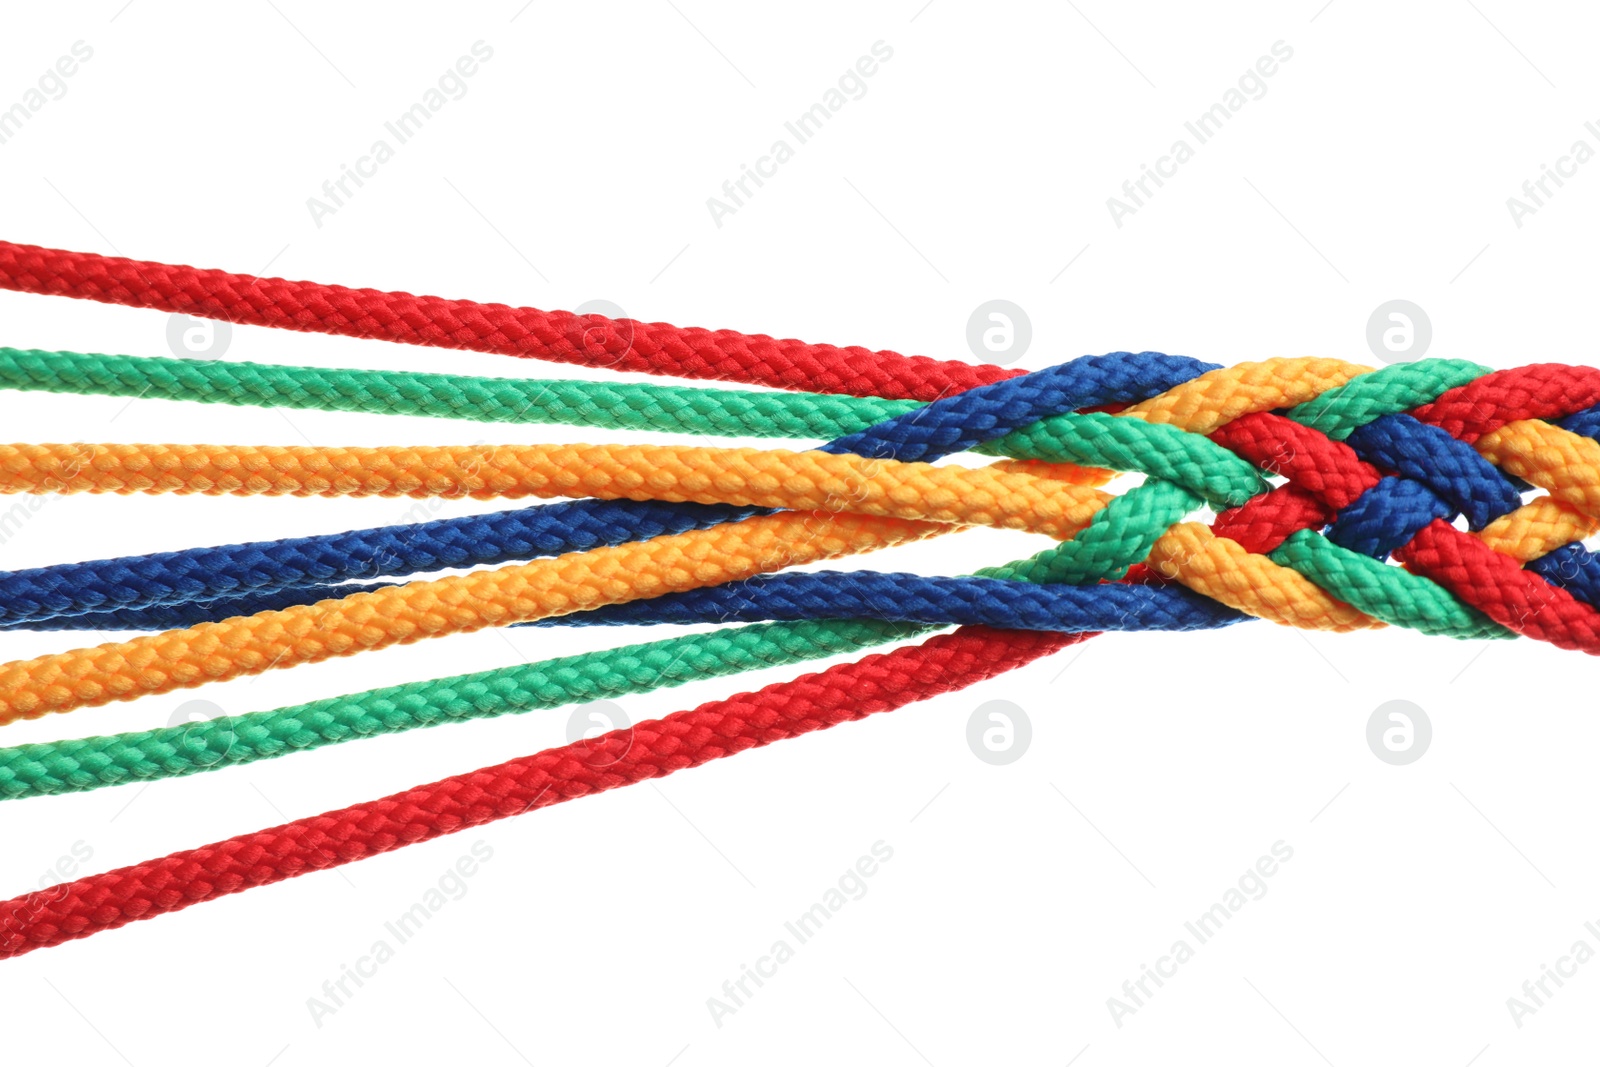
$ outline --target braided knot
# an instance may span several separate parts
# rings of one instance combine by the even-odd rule
[[[224,366],[0,350],[0,385],[365,410],[518,421],[604,421],[633,428],[833,438],[805,452],[589,446],[538,449],[244,449],[209,446],[14,446],[0,450],[0,490],[591,497],[491,516],[0,573],[0,627],[155,628],[167,633],[0,666],[0,723],[489,625],[787,620],[254,713],[199,726],[0,749],[0,795],[26,796],[184,774],[396,730],[526,710],[902,641],[956,621],[961,630],[652,722],[281,826],[0,903],[0,958],[533,809],[658,776],[990,678],[1104,629],[1193,629],[1257,618],[1330,631],[1397,625],[1463,638],[1530,637],[1600,653],[1600,570],[1583,544],[1600,526],[1600,370],[1551,364],[1497,372],[1460,360],[1432,360],[1374,370],[1328,359],[1276,359],[1224,368],[1157,352],[1090,357],[1026,375],[850,348],[140,263],[0,243],[0,285],[271,325],[860,396],[816,397],[514,384],[455,376]],[[1057,542],[1036,556],[962,578],[870,573],[772,573],[790,566],[938,535],[977,522],[1043,533]],[[372,580],[482,562],[509,566],[400,585]],[[997,457],[984,469],[930,465],[963,450]],[[1144,479],[1120,496],[1100,491],[1116,471]]]

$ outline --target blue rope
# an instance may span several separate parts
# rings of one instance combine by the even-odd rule
[[[998,628],[1072,632],[1131,630],[1183,631],[1227,626],[1248,616],[1179,586],[1146,586],[1134,584],[1046,585],[1001,579],[928,577],[901,573],[823,571],[774,575],[595,609],[531,624],[622,625],[788,621],[812,618],[856,618],[938,625],[980,625]]]
[[[937,625],[983,625],[997,628],[1066,631],[1210,629],[1235,623],[1246,616],[1179,586],[1163,587],[1115,584],[1068,586],[984,578],[947,578],[876,572],[810,572],[770,576],[599,608],[522,625],[618,625],[687,624],[854,618]],[[371,590],[376,584],[335,587],[306,587],[268,595],[122,611],[105,615],[106,629],[159,630]],[[54,618],[30,629],[81,629],[86,616]]]
[[[338,534],[200,548],[0,573],[0,626],[27,626],[66,616],[215,600],[220,597],[286,592],[299,587],[529,559],[679,532],[745,517],[751,510],[709,505],[584,500],[431,522],[356,530]]]
[[[0,573],[0,629],[161,630],[343,596],[391,583],[351,584],[352,580],[402,576],[439,569],[518,561],[695,529],[763,513],[763,509],[651,502],[582,500],[462,518],[304,538],[248,543]],[[833,574],[831,587],[811,575],[763,578],[550,620],[551,624],[607,625],[859,617],[938,624],[964,623],[1047,629],[1189,628],[1201,624],[1178,611],[1181,591],[1151,599],[1142,587],[1102,586],[1095,607],[1022,582]],[[1119,354],[1081,359],[937,401],[824,445],[826,451],[923,462],[973,447],[1063,411],[1142,400],[1215,368],[1214,364],[1154,353]],[[1521,505],[1520,482],[1503,474],[1468,445],[1406,414],[1392,414],[1355,429],[1346,440],[1362,459],[1399,476],[1388,476],[1338,515],[1327,536],[1343,546],[1382,559],[1431,521],[1463,514],[1475,530]],[[1528,564],[1531,570],[1600,607],[1600,559],[1575,543]],[[1560,420],[1572,432],[1600,438],[1599,405]],[[979,589],[994,597],[991,603],[966,602]]]
[[[1355,429],[1345,440],[1368,463],[1424,485],[1448,505],[1452,514],[1465,514],[1471,529],[1477,530],[1521,505],[1520,494],[1504,475],[1469,445],[1437,427],[1425,424],[1407,414],[1389,414]]]
[[[384,527],[325,536],[200,549],[0,574],[0,629],[161,630],[348,595],[389,584],[339,584],[352,579],[399,576],[443,568],[516,561],[694,529],[761,513],[761,509],[587,500],[407,526]],[[832,442],[826,450],[908,460],[929,460],[983,443],[1065,410],[1146,398],[1214,368],[1214,364],[1144,352],[1085,358],[938,401]],[[1462,442],[1403,413],[1380,418],[1353,431],[1347,441],[1362,459],[1400,476],[1389,476],[1339,514],[1327,533],[1335,543],[1383,559],[1429,522],[1463,513],[1476,529],[1520,505],[1520,481],[1505,475]],[[790,587],[761,579],[551,620],[551,624],[634,624],[802,617],[797,602],[779,602],[778,596],[809,588],[811,617],[875,617],[934,623],[980,622],[1024,628],[1063,607],[1018,600],[1008,616],[1002,608],[921,606],[913,616],[896,614],[908,608],[863,600],[860,583],[832,594],[812,585]],[[1529,564],[1530,569],[1585,601],[1600,607],[1600,558],[1574,543]],[[1571,431],[1600,438],[1600,404],[1560,420]],[[874,587],[883,597],[912,597],[907,576],[894,576],[894,587]],[[1067,614],[1056,622],[1117,629],[1103,618]],[[965,585],[944,587],[940,595],[958,598]]]
[[[402,576],[444,568],[518,561],[698,529],[768,512],[764,509],[652,502],[579,500],[466,518],[358,530],[332,535],[201,548],[0,573],[0,628],[87,628],[101,623],[145,628],[159,619],[205,621],[253,602],[250,597],[283,593],[262,602],[280,606],[322,599],[326,591],[291,593],[298,588],[355,580]],[[1118,354],[1080,359],[939,400],[823,446],[834,453],[858,449],[875,458],[929,460],[997,438],[1049,416],[1078,408],[1145,399],[1218,367],[1214,364],[1156,353]],[[195,610],[131,616],[126,612],[187,604]]]

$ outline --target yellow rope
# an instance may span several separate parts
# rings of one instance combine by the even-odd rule
[[[747,578],[761,573],[917,539],[948,528],[937,524],[859,516],[786,513],[493,569],[403,585],[66,652],[0,665],[0,723],[243,676],[436,636],[544,618],[599,606]]]
[[[768,571],[921,538],[966,524],[989,524],[1070,539],[1112,498],[1097,489],[1113,472],[1092,468],[1007,461],[976,469],[807,452],[666,446],[450,446],[404,449],[233,448],[222,446],[44,445],[0,447],[0,491],[67,491],[599,497],[723,503],[790,509],[783,514],[275,611],[0,666],[0,722],[179,688],[436,636],[539,618],[745,578]],[[1527,561],[1600,528],[1600,445],[1539,421],[1511,423],[1477,442],[1485,457],[1551,492],[1492,523],[1478,535],[1493,549]],[[1331,596],[1303,576],[1195,523],[1177,523],[1156,541],[1147,561],[1157,573],[1248,614],[1288,625],[1343,631],[1384,625]],[[1245,414],[1298,405],[1369,370],[1333,359],[1276,359],[1213,371],[1120,413],[1205,434]]]
[[[0,445],[0,492],[73,492],[491,498],[574,497],[730,504],[797,510],[823,510],[1029,530],[1064,540],[1111,498],[1093,489],[1113,472],[1048,465],[1038,472],[909,463],[824,452],[660,445],[479,445],[402,448],[112,444],[68,445]]]

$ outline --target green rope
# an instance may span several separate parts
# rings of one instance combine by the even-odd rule
[[[85,790],[131,781],[179,776],[375,735],[656,690],[696,679],[796,663],[934,633],[942,627],[863,620],[806,621],[735,627],[525,665],[392,687],[182,726],[0,749],[0,796],[12,798]],[[756,436],[838,437],[918,406],[914,403],[864,398],[582,382],[558,382],[100,356],[0,349],[0,387],[527,422],[558,422],[614,428]],[[1143,471],[1150,480],[1110,502],[1076,538],[1021,561],[978,571],[979,575],[1013,580],[1084,583],[1118,578],[1147,555],[1158,537],[1205,501],[1231,507],[1261,491],[1265,483],[1249,464],[1201,436],[1137,420],[1091,414],[1054,416],[983,447],[984,452]],[[1336,546],[1318,533],[1300,530],[1269,556],[1382,621],[1461,638],[1504,638],[1514,636],[1427,579]],[[1370,418],[1416,406],[1485,371],[1462,360],[1387,367],[1291,410],[1290,415],[1339,438]]]
[[[410,415],[505,423],[550,423],[611,429],[759,437],[831,438],[851,433],[920,406],[917,402],[814,394],[728,390],[632,383],[478,377],[448,374],[351,369],[25,350],[0,347],[0,388],[332,411]]]
[[[802,621],[741,626],[506,668],[384,688],[271,710],[149,730],[0,748],[0,800],[81,791],[129,782],[182,776],[347,741],[452,722],[519,713],[676,686],[687,681],[797,663],[934,633],[945,627],[871,620]],[[979,576],[1011,580],[1045,581],[1058,574],[1090,581],[1121,572],[1148,553],[1147,530],[1160,520],[1160,531],[1194,507],[1195,499],[1183,490],[1148,482],[1101,509],[1077,538],[1020,561],[981,570]]]
[[[1385,415],[1406,411],[1431,401],[1450,389],[1466,384],[1490,372],[1490,368],[1458,359],[1431,359],[1426,361],[1396,364],[1355,378],[1289,410],[1287,417],[1318,430],[1334,440],[1343,440],[1358,427]]]
[[[456,375],[89,354],[0,348],[0,388],[321,410],[411,415],[509,423],[550,423],[609,429],[742,437],[831,439],[853,433],[921,406],[919,402],[806,393],[762,392],[651,384],[486,378]],[[1048,418],[977,448],[982,454],[1114,468],[1184,485],[1220,507],[1235,506],[1266,489],[1254,466],[1208,439],[1169,426],[1099,414],[1066,414]]]
[[[1426,634],[1466,639],[1511,638],[1516,636],[1429,579],[1341,547],[1315,531],[1300,530],[1267,556],[1275,562],[1294,569],[1335,597],[1384,622],[1414,629]]]
[[[975,448],[984,454],[1026,456],[1142,473],[1150,478],[1170,482],[1188,489],[1219,509],[1235,507],[1270,488],[1252,464],[1200,434],[1190,433],[1171,425],[1099,413],[1055,415]]]
[[[0,795],[7,799],[80,791],[129,782],[176,777],[344,742],[442,724],[530,711],[671,687],[690,681],[846,653],[918,633],[915,627],[866,621],[825,622],[804,621],[732,628],[523,665],[384,688],[292,706],[171,727],[0,749]]]

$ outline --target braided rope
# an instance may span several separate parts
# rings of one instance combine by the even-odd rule
[[[1465,409],[1448,394],[1421,409],[1458,419],[1461,409],[1492,429],[1478,435],[1480,450],[1512,457],[1566,448],[1542,467],[1553,496],[1520,509],[1515,491],[1473,495],[1497,470],[1468,447],[1461,457],[1440,450],[1431,438],[1443,432],[1407,415],[1384,415],[1339,443],[1270,412],[1349,385],[1364,369],[1334,360],[1277,360],[1206,371],[1111,416],[1202,432],[1299,480],[1253,499],[1217,520],[1222,534],[1193,523],[1174,524],[1153,541],[1145,561],[1153,571],[1240,612],[1290,625],[1342,631],[1385,623],[1267,555],[1291,534],[1329,520],[1328,508],[1351,510],[1386,480],[1352,445],[1390,468],[1406,468],[1419,444],[1453,460],[1430,473],[1449,510],[1466,509],[1475,525],[1506,519],[1488,532],[1505,539],[1508,528],[1550,542],[1549,531],[1574,528],[1549,521],[1551,505],[1579,508],[1600,473],[1600,446],[1559,427],[1487,415],[1480,401]],[[1075,483],[1085,472],[1052,468],[1053,478],[993,469],[971,471],[829,454],[628,446],[496,450],[484,461],[534,491],[608,492],[768,507],[837,508],[915,521],[982,522],[1031,529],[1063,539],[1083,528],[1110,498]],[[256,656],[301,633],[310,614],[336,635],[330,643],[299,641],[296,656],[277,655],[278,663],[299,662],[430,634],[540,618],[573,610],[758,574],[771,566],[668,587],[646,572],[599,596],[584,590],[509,612],[496,603],[496,582],[506,582],[514,600],[539,565],[527,564],[501,572],[354,594],[345,604],[331,600],[140,639],[114,653],[87,648],[1,669],[0,678],[20,688],[14,706],[0,700],[0,720],[260,670]],[[1570,594],[1551,593],[1560,609],[1537,630],[1524,625],[1517,605],[1531,594],[1511,589],[1509,605],[1483,603],[1484,589],[1467,594],[1443,557],[1427,553],[1404,557],[1500,625],[1579,647],[1594,647],[1594,610]],[[273,474],[295,485],[400,487],[425,484],[424,474],[393,475],[389,450],[281,450]],[[1010,617],[959,605],[952,585],[943,615],[928,609],[901,618],[945,622],[1004,622],[1016,629],[1053,623],[1070,630],[1104,625],[1105,616],[1070,607],[1014,598]],[[779,603],[770,592],[734,613],[742,619],[861,615],[860,600],[840,584],[832,601],[811,586],[804,607]],[[447,624],[433,619],[436,590],[457,581],[479,582],[492,609]],[[232,464],[238,450],[194,448],[188,466],[147,482],[152,488],[218,484],[214,468]],[[183,664],[212,646],[204,626],[222,626],[232,662],[194,671]],[[383,634],[351,641],[341,628],[366,626],[370,598],[395,619]],[[904,415],[845,442],[891,451]],[[1548,368],[1533,368],[1530,375],[1503,379],[1549,406]],[[416,458],[416,468],[453,471],[466,454],[445,449]],[[177,670],[126,677],[153,648],[174,660]],[[123,468],[97,458],[86,470],[125,486]],[[911,415],[933,414],[922,430],[949,437],[937,404]],[[1561,546],[1560,541],[1520,550],[1515,564]],[[1136,618],[1151,625],[1194,625],[1165,621],[1155,608]],[[60,678],[73,678],[81,696],[58,693]],[[703,597],[700,618],[728,606]],[[1322,567],[1319,575],[1337,581],[1352,570]],[[1417,612],[1401,604],[1388,618],[1412,618]],[[1433,543],[1442,520],[1424,514]],[[151,449],[127,446],[135,464]],[[568,575],[583,585],[593,578],[581,570]],[[1299,463],[1299,443],[1316,463]]]
[[[1067,629],[1093,625],[1080,615],[1070,619],[1063,612],[1060,598],[1047,608],[1037,597],[1024,606],[1036,614],[997,615],[1001,610],[1017,612],[1022,599],[1008,594],[994,597],[996,603],[974,604],[970,585],[963,604],[960,587],[948,583],[933,594],[934,584],[923,585],[919,604],[907,601],[898,614],[883,609],[891,599],[879,584],[871,596],[862,596],[860,584],[831,601],[828,583],[803,578],[809,587],[775,585],[753,591],[733,585],[706,592],[667,596],[643,605],[608,609],[577,616],[584,621],[698,621],[802,616],[806,614],[873,615],[932,622],[1003,621],[1012,626],[1050,626]],[[1302,530],[1276,552],[1274,561],[1296,565],[1320,578],[1324,585],[1338,588],[1356,607],[1433,632],[1467,636],[1507,635],[1507,631],[1448,595],[1436,585],[1340,549],[1309,530]],[[1206,534],[1187,525],[1152,540],[1153,531],[1167,530],[1175,516],[1195,504],[1178,493],[1179,509],[1165,508],[1159,520],[1135,531],[1124,522],[1112,541],[1122,542],[1133,532],[1135,546],[1108,560],[1101,560],[1095,577],[1114,576],[1146,556],[1165,538],[1161,561],[1169,564],[1173,555],[1203,557],[1194,544]],[[1558,522],[1572,515],[1549,498],[1544,498],[1500,521],[1503,526],[1533,511],[1556,511],[1552,523],[1522,523],[1524,530],[1511,536],[1534,541],[1527,527],[1554,526],[1542,535],[1542,544],[1520,546],[1523,557],[1536,556],[1565,541],[1575,530]],[[1337,472],[1320,471],[1319,489],[1345,503],[1359,494],[1361,485],[1376,477],[1375,471],[1352,482],[1334,477]],[[1330,625],[1346,627],[1361,621],[1359,615],[1311,596],[1310,604],[1333,615]],[[1193,578],[1196,584],[1227,600],[1226,588],[1201,584],[1217,580],[1214,568]],[[1223,550],[1225,561],[1237,563],[1240,554],[1212,536],[1206,544],[1209,551]],[[1110,531],[1111,523],[1091,524],[1091,536],[1064,548],[1079,549],[1095,545],[1094,530]],[[1125,609],[1120,622],[1129,626],[1159,625]],[[1161,483],[1157,482],[1115,502],[1120,504],[1161,489]],[[1100,512],[1096,520],[1126,511],[1113,507]],[[1282,582],[1288,572],[1268,573],[1268,581]],[[1519,546],[1502,540],[1498,550],[1517,550]],[[1173,546],[1174,536],[1188,537],[1190,544]],[[1248,426],[1247,418],[1234,421],[1235,430]],[[1047,574],[1049,568],[1033,561],[1035,571]],[[1086,573],[1057,575],[1082,580]],[[1402,584],[1403,595],[1394,595],[1396,581]],[[795,596],[796,587],[804,589],[804,601]],[[1320,467],[1310,465],[1306,473],[1319,473]],[[1260,433],[1254,439],[1271,438],[1272,433]],[[1481,532],[1486,537],[1496,532],[1492,527]],[[1235,434],[1236,448],[1244,441]],[[1276,394],[1267,403],[1279,402]],[[903,577],[887,581],[911,581]]]
[[[739,627],[500,670],[366,692],[294,707],[220,718],[183,726],[0,749],[0,797],[23,797],[188,774],[380,734],[650,690],[680,683],[699,674],[718,675],[791,663],[932,633],[933,627],[856,619]],[[1025,559],[978,572],[983,576],[1017,582],[1093,581],[1121,577],[1129,561],[1142,558],[1154,538],[1137,533],[1150,515],[1178,518],[1198,502],[1188,493],[1156,481],[1113,500],[1078,538]],[[579,618],[604,622],[605,608],[578,614]],[[648,601],[671,609],[672,594]]]
[[[118,609],[230,598],[247,591],[267,592],[318,582],[407,574],[444,565],[506,561],[695,528],[747,516],[754,511],[585,501],[545,509],[277,542],[261,542],[35,569],[0,578],[0,624],[28,621],[54,627],[58,616],[84,616],[78,624],[93,627],[92,613],[110,611],[100,621],[114,623]],[[857,432],[826,447],[830,450],[869,450],[876,456],[930,460],[968,443],[1061,462],[1103,464],[1075,476],[1084,485],[1110,478],[1109,464],[1190,485],[1218,507],[1246,500],[1264,485],[1251,465],[1205,439],[1163,427],[1099,416],[1035,418],[1058,408],[1141,399],[1210,365],[1147,353],[1088,359],[922,407],[914,404],[866,434]],[[998,468],[1070,479],[1068,469],[1000,464]]]
[[[756,576],[774,568],[753,562],[635,594],[587,596],[588,570],[561,573],[566,556],[534,563],[577,586],[581,621],[699,621],[705,618],[795,618],[782,626],[882,626],[884,640],[915,633],[907,623],[810,622],[832,614],[925,622],[1004,622],[1006,633],[973,628],[819,676],[842,678],[883,658],[903,665],[888,701],[909,693],[920,670],[937,692],[988,676],[993,663],[1016,664],[1060,646],[1072,627],[1222,625],[1244,614],[1337,631],[1397,623],[1460,637],[1530,636],[1600,653],[1600,569],[1578,541],[1600,529],[1599,370],[1545,364],[1492,373],[1456,360],[1371,371],[1335,360],[1275,360],[1223,369],[1151,355],[1108,357],[1091,372],[1107,386],[1098,402],[1066,385],[1080,361],[1033,375],[757,338],[269,280],[0,244],[0,285],[227,317],[269,324],[736,381],[924,400],[969,391],[847,430],[823,452],[911,462],[971,448],[1009,457],[979,473],[999,480],[981,500],[953,501],[969,482],[856,463],[833,510],[873,514],[815,520],[857,526],[865,541],[840,545],[834,554],[935,532],[923,520],[996,522],[1077,539],[1015,567],[1005,581],[855,574]],[[650,723],[653,753],[637,768],[600,782],[573,768],[573,751],[543,753],[561,766],[547,781],[507,765],[421,789],[429,813],[383,824],[405,799],[357,807],[364,822],[350,829],[340,813],[73,884],[68,906],[37,923],[37,902],[7,904],[19,951],[457,828],[515,812],[475,798],[509,798],[528,780],[579,795],[699,762]],[[804,453],[756,453],[728,489],[677,449],[659,479],[665,499],[782,508],[762,475],[787,474],[802,455],[806,474],[835,472]],[[85,691],[124,680],[125,661],[83,650],[84,673],[62,676]],[[317,605],[407,604],[408,588],[426,605],[436,583],[413,583]],[[259,484],[337,484],[310,454],[283,461],[292,477]],[[1109,470],[1132,469],[1153,479],[1116,499],[1092,491]],[[630,454],[599,480],[642,475],[638,497],[656,498],[645,458]],[[658,539],[710,545],[719,533],[800,517],[772,516]],[[527,480],[569,478],[589,492],[587,465],[578,474],[541,454]],[[754,695],[813,708],[809,678]],[[204,627],[158,635],[142,648],[189,648]],[[786,735],[763,707],[751,716],[759,743]],[[1028,495],[1007,477],[1031,478],[1035,496],[1007,511],[995,491]],[[389,486],[391,466],[369,477],[360,456],[352,486]],[[1020,581],[1122,581],[1086,588],[1028,588]],[[1226,489],[1190,469],[1220,455]],[[1183,519],[1203,500],[1222,509],[1210,526]],[[264,582],[220,611],[287,590]],[[945,642],[984,650],[968,662],[944,657]],[[585,553],[602,561],[647,549],[627,544]],[[150,485],[188,486],[188,476],[169,470]],[[189,460],[210,485],[210,454]],[[591,327],[600,334],[587,349],[571,335]],[[739,749],[712,738],[710,758]],[[443,484],[473,489],[452,467]],[[1271,489],[1251,467],[1285,479]],[[108,484],[127,474],[108,462]],[[535,604],[528,622],[554,614]],[[722,720],[728,738],[747,728]]]

